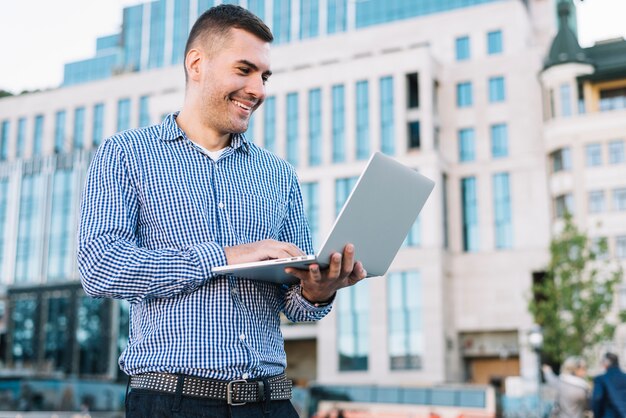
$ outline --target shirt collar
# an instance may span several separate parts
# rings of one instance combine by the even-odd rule
[[[168,142],[186,138],[186,135],[176,122],[176,118],[180,112],[174,112],[166,115],[161,125],[162,131],[161,140]],[[234,150],[241,150],[247,153],[250,151],[250,145],[244,134],[240,133],[231,135],[231,140],[230,147]]]

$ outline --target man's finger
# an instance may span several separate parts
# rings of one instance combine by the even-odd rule
[[[354,268],[354,245],[350,244],[347,244],[344,249],[342,260],[342,265],[341,276],[346,277],[350,275]]]

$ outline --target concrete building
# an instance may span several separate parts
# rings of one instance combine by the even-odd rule
[[[539,0],[449,0],[414,2],[327,0],[312,1],[248,0],[244,5],[269,22],[277,39],[272,54],[273,73],[266,102],[256,113],[246,136],[288,160],[298,169],[314,241],[319,246],[371,152],[380,149],[438,182],[435,189],[385,278],[374,278],[339,293],[333,313],[315,325],[284,324],[290,376],[298,381],[340,384],[431,384],[445,382],[489,382],[492,378],[516,375],[533,378],[538,368],[526,340],[533,320],[526,310],[533,277],[546,266],[552,225],[562,204],[575,205],[577,220],[584,225],[603,224],[597,235],[612,237],[611,254],[626,259],[626,195],[624,145],[626,97],[624,67],[608,65],[613,50],[624,52],[623,41],[582,50],[586,57],[554,62],[550,48],[557,32],[556,2]],[[0,270],[6,303],[3,334],[5,368],[16,371],[35,370],[57,375],[114,379],[118,376],[117,357],[127,337],[128,307],[116,301],[87,299],[80,287],[74,255],[79,195],[91,155],[102,139],[122,129],[159,123],[164,115],[180,108],[184,93],[182,50],[190,25],[212,2],[197,0],[161,0],[124,8],[122,32],[98,39],[96,57],[66,65],[64,85],[54,90],[0,99]],[[554,170],[559,158],[569,160],[569,169]],[[613,205],[599,202],[598,192],[612,196]],[[616,74],[604,79],[604,65]],[[601,164],[584,165],[585,156]],[[584,106],[574,97],[580,91]]]

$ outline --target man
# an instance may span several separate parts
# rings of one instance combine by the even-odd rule
[[[620,370],[618,356],[612,353],[606,353],[602,359],[603,366],[607,371],[594,379],[594,384],[592,400],[592,407],[595,418],[626,418],[626,374]]]
[[[130,391],[126,401],[127,417],[215,416],[250,417],[262,416],[297,417],[289,399],[292,385],[284,376],[286,362],[279,315],[282,311],[291,321],[315,321],[328,314],[337,289],[355,284],[367,275],[362,265],[354,260],[354,247],[350,244],[332,256],[328,270],[312,264],[308,270],[286,269],[301,281],[290,287],[269,283],[214,275],[211,268],[223,265],[302,255],[313,251],[295,171],[289,164],[245,139],[249,118],[265,99],[265,84],[270,75],[269,44],[274,38],[264,22],[241,7],[222,4],[203,13],[191,30],[185,52],[186,93],[181,113],[168,115],[161,125],[122,132],[104,141],[91,164],[84,193],[79,234],[78,262],[84,289],[90,296],[126,299],[131,303],[129,344],[119,359],[120,368],[130,376]]]

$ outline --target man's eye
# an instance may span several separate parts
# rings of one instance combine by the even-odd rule
[[[240,72],[241,72],[246,75],[250,73],[250,69],[246,67],[239,67]]]
[[[262,80],[264,84],[268,82],[269,78],[268,76],[262,76]]]

